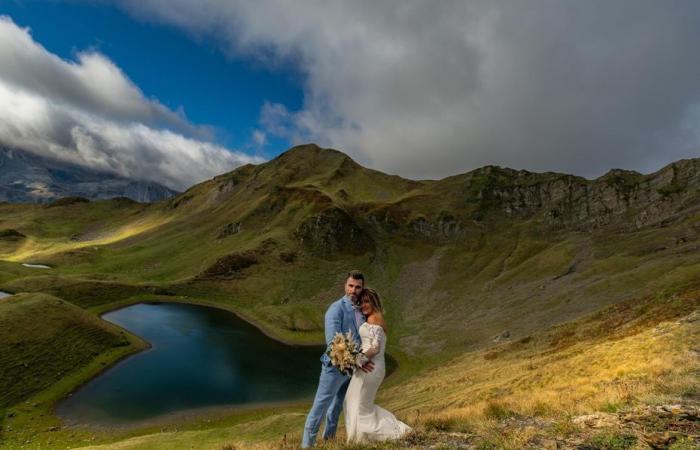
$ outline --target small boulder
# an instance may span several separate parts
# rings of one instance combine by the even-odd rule
[[[504,340],[510,339],[510,332],[507,330],[506,330],[493,338],[492,341],[496,343],[500,342]]]
[[[615,426],[619,424],[619,420],[617,415],[608,413],[600,413],[578,416],[572,419],[573,424],[582,425],[592,428],[598,428],[611,427]]]

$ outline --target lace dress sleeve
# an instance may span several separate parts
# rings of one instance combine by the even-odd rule
[[[382,327],[377,325],[367,326],[368,330],[368,339],[369,347],[358,355],[357,365],[361,367],[365,365],[374,356],[380,352],[384,333]]]
[[[369,348],[363,352],[370,359],[380,351],[383,333],[383,330],[381,326],[373,326],[369,328]]]

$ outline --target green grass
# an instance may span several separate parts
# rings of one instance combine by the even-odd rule
[[[628,434],[603,434],[593,437],[587,444],[591,450],[626,450],[632,448],[637,441],[636,436]]]
[[[283,437],[290,429],[302,429],[305,417],[305,413],[295,412],[281,412],[257,418],[248,417],[246,422],[203,429],[197,429],[150,434],[131,438],[112,444],[96,446],[79,447],[83,450],[109,449],[116,450],[169,450],[177,448],[194,448],[205,450],[220,450],[228,445],[232,448],[247,448],[272,442],[283,443]]]
[[[138,286],[114,282],[78,279],[71,277],[56,275],[44,275],[20,278],[6,283],[2,286],[10,292],[41,292],[68,300],[73,304],[82,308],[88,308],[104,304],[108,304],[140,294],[155,293],[159,291],[156,287]]]
[[[19,294],[0,300],[0,365],[2,369],[0,377],[0,407],[9,407],[52,385],[72,372],[85,366],[101,354],[132,346],[124,331],[64,300],[44,294]]]

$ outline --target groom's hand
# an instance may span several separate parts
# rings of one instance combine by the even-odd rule
[[[371,361],[369,361],[362,366],[360,368],[363,372],[368,373],[372,372],[374,369],[374,363]]]

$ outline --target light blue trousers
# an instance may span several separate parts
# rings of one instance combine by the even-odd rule
[[[323,416],[326,415],[326,423],[323,435],[323,439],[329,439],[335,436],[347,389],[351,378],[342,374],[337,369],[332,366],[322,365],[318,387],[312,407],[309,413],[305,425],[301,448],[306,448],[314,446]]]

